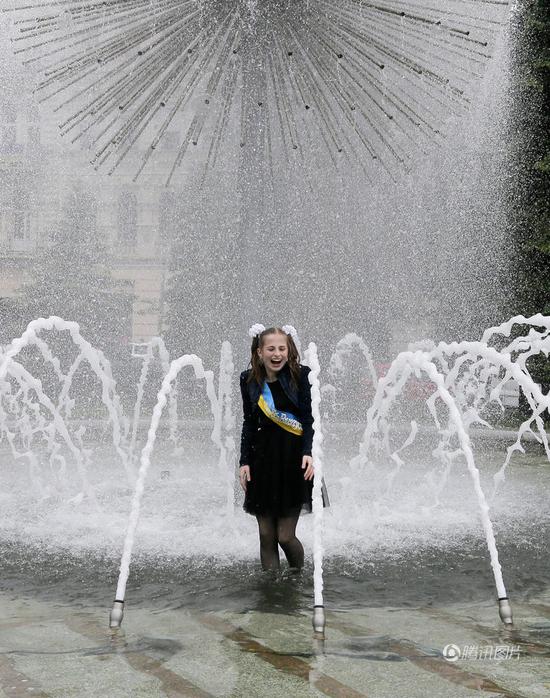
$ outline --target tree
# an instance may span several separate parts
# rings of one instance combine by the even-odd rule
[[[514,156],[518,175],[514,181],[514,192],[511,197],[512,221],[512,230],[517,261],[517,284],[515,301],[512,305],[512,312],[528,315],[540,312],[550,315],[550,0],[524,0],[518,18],[515,63],[514,103],[515,107],[512,122],[514,130],[511,134],[511,142],[515,144]],[[550,361],[543,354],[530,358],[527,366],[534,380],[546,390],[550,389]]]
[[[527,314],[542,312],[550,313],[550,52],[550,0],[525,0],[519,18],[517,45],[515,58],[516,70],[514,95],[515,113],[512,121],[516,136],[512,132],[511,139],[516,144],[514,155],[518,171],[511,203],[514,209],[513,232],[518,259],[517,310]]]
[[[50,233],[50,244],[45,246],[31,262],[31,280],[21,288],[18,301],[22,325],[35,318],[57,315],[65,319],[79,322],[82,334],[95,346],[103,350],[111,358],[119,353],[131,334],[132,296],[119,287],[110,274],[105,246],[98,239],[96,223],[96,200],[82,185],[76,185],[66,200],[58,226]]]

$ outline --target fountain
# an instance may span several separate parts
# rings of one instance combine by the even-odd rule
[[[6,189],[15,194],[4,207],[22,229],[12,236],[22,255],[34,234],[39,251],[73,194],[73,181],[95,201],[95,221],[85,235],[111,252],[113,275],[134,294],[133,325],[115,332],[126,364],[100,340],[101,308],[88,306],[86,274],[82,274],[81,315],[42,307],[6,338],[0,352],[0,556],[8,633],[0,664],[0,690],[23,690],[29,673],[45,694],[57,695],[61,681],[78,667],[78,682],[62,687],[66,695],[117,695],[121,676],[126,694],[213,695],[312,695],[397,695],[441,695],[474,688],[509,695],[543,695],[547,678],[535,661],[548,655],[546,536],[548,529],[548,396],[530,375],[530,358],[549,354],[550,318],[517,316],[484,330],[508,313],[503,288],[509,268],[502,176],[509,165],[499,132],[506,120],[506,26],[510,2],[487,0],[264,2],[92,0],[88,3],[10,0],[2,10],[2,72],[11,91],[6,103],[22,100],[20,84],[34,84],[35,121],[47,127],[34,151],[18,151],[25,125],[6,114],[6,141],[13,122],[13,167],[6,169]],[[315,478],[313,515],[299,520],[308,560],[302,577],[258,573],[255,522],[242,514],[235,474],[240,408],[233,374],[246,354],[244,329],[256,318],[291,318],[304,339],[302,361],[311,367]],[[530,665],[484,664],[467,647],[517,649]],[[34,188],[49,205],[48,215],[23,219],[25,191]],[[509,386],[522,393],[520,408],[504,407]],[[331,494],[331,508],[323,511],[320,489],[324,475]],[[108,630],[103,616],[115,592]],[[74,259],[83,232],[76,229]]]
[[[211,438],[218,452],[218,479],[226,492],[225,517],[229,524],[235,517],[234,496],[236,423],[232,403],[233,354],[229,342],[222,343],[217,392],[212,371],[205,369],[199,356],[184,355],[168,363],[167,351],[159,338],[152,340],[145,352],[134,405],[132,427],[123,413],[108,360],[81,336],[77,324],[53,317],[32,322],[20,339],[16,339],[3,351],[0,369],[2,404],[1,435],[7,437],[13,456],[22,457],[15,444],[23,443],[31,465],[30,480],[36,479],[42,439],[46,436],[49,464],[61,457],[65,474],[68,463],[58,452],[63,444],[75,461],[83,489],[70,500],[79,503],[85,497],[98,506],[97,487],[90,484],[88,469],[93,469],[93,457],[84,445],[84,427],[73,427],[71,385],[81,361],[86,360],[98,379],[107,420],[111,422],[113,448],[133,490],[133,494],[114,604],[109,625],[119,628],[142,499],[163,410],[169,399],[172,406],[168,415],[170,439],[177,433],[177,377],[184,368],[192,368],[196,379],[204,382],[213,422]],[[483,490],[469,432],[476,423],[491,428],[481,414],[493,403],[499,404],[503,388],[511,378],[521,387],[532,414],[523,421],[500,469],[494,475],[495,489],[504,481],[505,471],[514,452],[523,450],[522,439],[529,433],[537,436],[550,461],[550,450],[542,417],[550,406],[550,400],[533,381],[526,366],[529,357],[550,350],[550,318],[540,315],[528,318],[518,315],[500,326],[487,329],[480,342],[443,343],[400,353],[377,383],[373,401],[366,411],[366,427],[356,455],[349,463],[355,478],[363,478],[377,466],[369,454],[383,452],[396,467],[386,475],[388,492],[406,464],[399,454],[412,447],[418,434],[418,424],[412,421],[410,434],[398,448],[390,449],[390,411],[411,376],[426,373],[432,389],[426,402],[439,442],[434,452],[443,463],[453,464],[463,457],[473,483],[494,576],[501,620],[511,625],[513,616],[503,580],[487,498]],[[320,635],[324,634],[322,508],[320,489],[325,457],[322,446],[325,427],[321,419],[321,369],[315,344],[310,343],[303,360],[311,367],[312,407],[315,420],[314,458],[317,465],[313,517],[314,579],[314,629]],[[145,383],[154,348],[158,348],[162,368],[166,369],[141,454],[138,475],[132,469]],[[329,374],[335,382],[345,369],[342,357],[358,347],[373,379],[377,371],[365,341],[350,333],[337,344],[329,365]],[[36,347],[45,368],[53,367],[58,394],[47,395],[39,378],[31,374],[18,359],[26,347]],[[68,333],[78,352],[66,374],[41,334]],[[497,350],[489,345],[499,337],[509,337],[515,325],[529,329]],[[442,489],[449,474],[448,468],[438,490]]]

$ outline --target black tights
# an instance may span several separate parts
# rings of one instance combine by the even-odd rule
[[[259,527],[260,547],[260,557],[263,570],[280,569],[278,545],[280,545],[284,552],[290,567],[299,569],[303,567],[304,561],[304,551],[301,543],[295,534],[296,527],[300,513],[300,509],[287,516],[279,518],[269,515],[256,515]]]

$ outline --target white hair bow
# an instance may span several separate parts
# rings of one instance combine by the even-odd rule
[[[283,331],[288,335],[291,335],[295,343],[298,339],[298,334],[296,329],[291,325],[286,325],[282,326]]]
[[[266,329],[264,325],[258,323],[253,325],[252,325],[248,331],[249,337],[253,338],[257,336],[263,332]]]

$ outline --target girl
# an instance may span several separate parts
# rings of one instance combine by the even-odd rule
[[[300,365],[298,350],[290,332],[294,330],[290,326],[265,328],[256,324],[249,332],[253,338],[251,349],[251,368],[241,373],[240,380],[244,418],[241,438],[240,481],[245,492],[244,511],[256,516],[259,528],[261,564],[264,569],[279,569],[279,544],[283,550],[290,567],[300,569],[304,561],[304,549],[294,533],[302,508],[310,512],[314,470],[311,454],[313,433],[309,376],[310,368]]]

